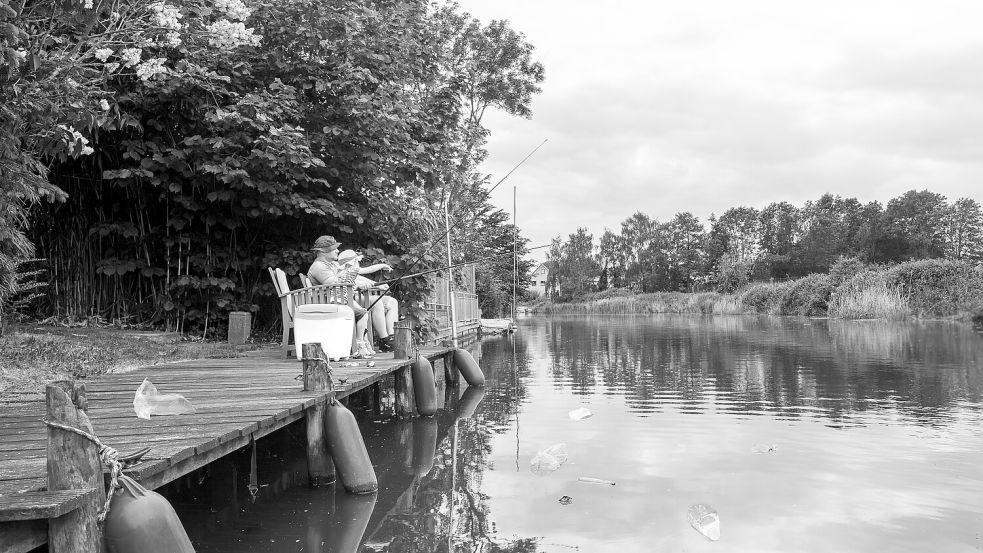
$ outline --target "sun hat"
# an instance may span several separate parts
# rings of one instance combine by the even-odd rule
[[[360,260],[363,256],[359,254],[353,250],[348,249],[341,252],[338,257],[338,262],[343,264],[353,260]]]
[[[312,251],[330,251],[338,248],[340,244],[332,236],[324,235],[316,239],[316,240],[311,248]]]

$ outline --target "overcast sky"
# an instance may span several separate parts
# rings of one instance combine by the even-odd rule
[[[597,238],[605,227],[618,230],[620,222],[638,210],[663,221],[684,210],[702,219],[740,204],[761,208],[776,200],[800,205],[826,192],[884,203],[910,189],[928,189],[954,199],[967,196],[978,199],[983,174],[983,3],[976,0],[804,1],[776,0],[618,1],[607,4],[577,0],[461,0],[461,8],[481,20],[506,19],[536,47],[534,55],[547,69],[542,93],[533,100],[533,119],[523,120],[496,113],[484,117],[491,131],[490,156],[482,168],[496,182],[545,138],[549,141],[492,195],[497,206],[512,212],[513,185],[517,189],[519,227],[535,246],[585,225]]]

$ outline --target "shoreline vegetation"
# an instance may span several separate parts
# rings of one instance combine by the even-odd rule
[[[640,293],[620,288],[588,293],[569,302],[553,302],[540,298],[528,307],[531,313],[572,314],[690,313],[703,314],[789,315],[851,319],[874,319],[901,320],[909,318],[944,319],[983,322],[983,266],[970,261],[932,259],[907,262],[891,266],[864,266],[860,264],[841,264],[834,266],[829,274],[811,274],[799,279],[780,282],[752,282],[731,293],[712,292],[666,292]]]

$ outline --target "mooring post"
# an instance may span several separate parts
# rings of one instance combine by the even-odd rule
[[[87,502],[74,511],[50,520],[48,526],[49,551],[53,553],[100,553],[103,548],[103,538],[97,517],[106,500],[103,472],[97,444],[87,438],[66,430],[47,426],[47,489],[51,491],[81,489],[96,489],[97,493]],[[46,408],[47,420],[95,435],[86,412],[87,402],[84,384],[78,384],[68,381],[57,381],[46,386]]]
[[[395,384],[395,410],[397,417],[408,417],[413,416],[416,412],[415,393],[411,368],[409,362],[396,370],[394,374]]]
[[[394,322],[394,359],[405,359],[410,357],[413,345],[413,340],[411,324],[408,320]]]
[[[460,373],[457,369],[454,359],[454,350],[451,351],[443,355],[445,376],[446,380],[454,385],[458,385],[460,380]]]
[[[328,453],[324,424],[326,405],[324,398],[319,398],[315,404],[307,409],[306,414],[307,454],[310,485],[316,487],[334,482],[336,477],[333,460]],[[330,368],[319,343],[306,343],[302,345],[304,391],[326,392],[329,400],[333,395],[333,382]]]
[[[439,410],[445,407],[447,383],[446,380],[446,356],[441,356],[441,363],[442,367],[438,368],[434,365],[434,375],[436,390],[436,405]]]

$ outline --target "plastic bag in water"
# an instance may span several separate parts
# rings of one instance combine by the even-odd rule
[[[136,414],[139,418],[150,419],[152,415],[193,414],[196,410],[187,399],[177,394],[160,394],[155,386],[149,379],[145,379],[136,391],[133,403]]]
[[[553,472],[560,468],[561,465],[567,461],[568,457],[565,443],[558,443],[542,450],[530,461],[530,471],[539,476],[543,476]]]
[[[696,504],[689,508],[687,514],[687,519],[691,526],[696,530],[712,541],[717,541],[720,537],[720,523],[719,516],[713,507],[703,504]]]
[[[568,415],[571,420],[577,421],[585,419],[591,417],[593,414],[588,408],[583,407],[576,409],[569,412]]]

